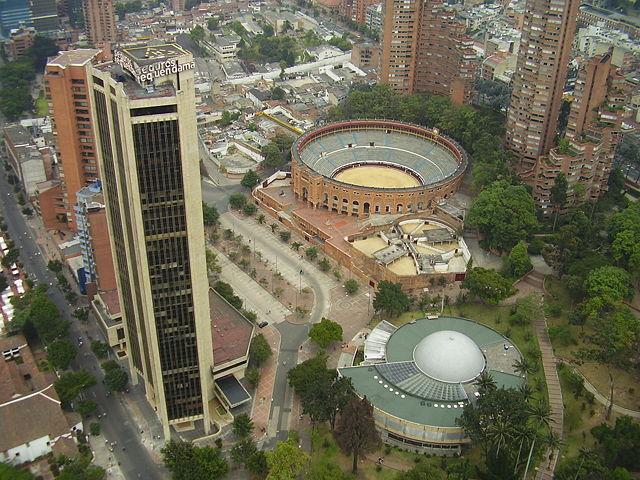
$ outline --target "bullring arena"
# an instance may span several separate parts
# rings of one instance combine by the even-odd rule
[[[252,193],[258,205],[288,227],[296,230],[334,259],[365,280],[372,286],[383,280],[400,283],[405,290],[416,290],[433,284],[434,276],[443,277],[448,282],[463,280],[470,254],[464,240],[459,234],[463,226],[463,212],[450,202],[460,186],[468,165],[468,155],[454,141],[439,133],[420,126],[395,121],[357,120],[325,125],[302,134],[292,145],[292,172],[277,172],[261,183]]]
[[[467,154],[454,141],[434,131],[415,125],[392,121],[358,120],[330,124],[310,131],[298,138],[292,148],[292,174],[295,196],[317,208],[322,208],[343,214],[358,216],[374,213],[387,214],[409,213],[430,208],[432,203],[446,198],[456,192],[468,165]]]

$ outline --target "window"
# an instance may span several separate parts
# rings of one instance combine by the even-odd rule
[[[72,79],[72,84],[75,85],[83,85],[85,84],[85,80],[83,79]]]

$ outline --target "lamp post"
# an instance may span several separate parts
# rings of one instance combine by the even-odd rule
[[[301,280],[302,276],[304,273],[302,269],[300,269],[299,272],[299,288],[297,292],[296,293],[296,307],[300,306],[299,305],[298,295],[301,294],[302,287],[301,286]]]

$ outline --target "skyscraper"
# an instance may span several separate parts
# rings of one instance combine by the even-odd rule
[[[516,158],[516,170],[527,182],[531,182],[536,164],[542,155],[546,155],[553,146],[566,78],[568,65],[576,23],[576,17],[579,4],[579,0],[527,0],[525,7],[521,44],[516,68],[512,82],[513,90],[507,120],[507,141]]]
[[[116,41],[116,26],[114,12],[114,5],[112,0],[83,0],[83,8],[86,32],[90,43],[94,46],[100,46],[106,43],[112,43]]]
[[[43,218],[44,224],[51,227],[56,223],[64,224],[73,231],[77,231],[76,219],[74,213],[76,202],[76,191],[95,182],[99,176],[93,132],[93,123],[90,111],[89,73],[91,65],[101,52],[92,48],[60,52],[57,56],[50,58],[46,65],[44,78],[45,92],[53,118],[54,134],[54,145],[61,184],[57,193],[51,197],[55,202],[53,209],[47,209],[58,218],[54,219]]]
[[[575,200],[597,201],[606,190],[616,148],[622,137],[620,130],[623,119],[625,101],[628,90],[628,85],[623,75],[611,65],[611,53],[594,57],[578,71],[573,101],[571,105],[564,139],[538,163],[532,182],[534,199],[546,215],[553,213],[556,206],[552,205],[550,193],[556,178],[561,173],[566,176],[568,189],[568,205]],[[577,183],[584,186],[584,198],[575,199]]]
[[[213,356],[204,243],[198,151],[195,114],[194,65],[192,56],[177,44],[126,48],[115,52],[114,62],[95,66],[92,77],[93,114],[96,121],[100,164],[120,300],[127,333],[130,365],[136,382],[138,374],[143,378],[147,396],[162,421],[166,436],[170,436],[170,424],[181,430],[193,427],[202,419],[205,433],[210,429],[209,401],[213,393]]]
[[[454,13],[446,9],[442,0],[384,0],[384,21],[382,35],[382,52],[380,70],[380,82],[388,84],[395,90],[401,93],[427,92],[450,97],[454,104],[459,105],[471,101],[475,72],[478,65],[472,39],[466,35],[464,24],[456,19]]]

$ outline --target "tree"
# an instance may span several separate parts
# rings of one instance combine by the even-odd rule
[[[57,479],[60,480],[103,480],[106,476],[106,472],[103,468],[91,464],[92,456],[87,454],[80,454],[73,458],[66,458],[60,463],[61,472]],[[98,428],[97,434],[100,433]],[[93,424],[99,426],[99,424]]]
[[[376,312],[383,311],[387,316],[395,317],[406,311],[410,305],[410,301],[407,295],[402,290],[401,284],[384,280],[379,283],[378,288],[373,301],[373,307]]]
[[[310,260],[314,260],[317,258],[318,254],[318,249],[315,247],[310,247],[305,250],[305,254],[308,259]]]
[[[531,270],[532,266],[527,249],[527,245],[522,239],[512,248],[505,263],[505,273],[512,278],[519,278],[523,276]]]
[[[618,305],[613,312],[598,316],[594,320],[595,333],[589,337],[590,347],[583,350],[589,357],[606,365],[613,365],[625,369],[638,364],[637,353],[640,346],[640,321],[626,305]]]
[[[235,416],[233,423],[233,432],[237,437],[241,438],[245,438],[250,436],[254,428],[254,425],[250,417],[245,413]]]
[[[195,27],[191,29],[190,33],[190,37],[197,43],[205,39],[206,33],[203,27],[199,25],[196,25]]]
[[[617,417],[614,427],[612,427],[605,422],[591,429],[592,435],[596,438],[603,451],[603,458],[604,462],[609,468],[622,467],[632,471],[638,471],[640,468],[640,459],[637,454],[640,449],[640,425],[628,416]]]
[[[287,243],[290,241],[291,237],[291,232],[287,230],[284,230],[279,232],[279,236],[282,241],[286,243]]]
[[[88,308],[76,308],[72,314],[72,316],[82,322],[86,322],[88,320],[90,312]]]
[[[350,279],[345,281],[344,286],[346,293],[351,295],[357,292],[359,288],[359,286],[358,282],[354,279]]]
[[[43,341],[50,342],[59,337],[64,337],[67,333],[69,325],[68,321],[61,320],[60,316],[60,312],[54,303],[47,298],[45,294],[40,294],[34,298],[29,308],[29,314],[38,335]]]
[[[257,368],[253,367],[251,367],[246,370],[245,378],[246,376],[247,381],[251,384],[253,388],[256,388],[258,385],[261,377],[260,372]]]
[[[104,343],[99,340],[93,340],[90,345],[90,348],[94,354],[98,359],[102,359],[106,357],[109,351],[109,346],[105,343]]]
[[[19,259],[20,251],[19,249],[14,247],[15,248],[10,248],[9,250],[2,259],[2,261],[0,262],[3,267],[8,268]]]
[[[241,440],[232,447],[230,455],[233,462],[239,465],[244,465],[246,468],[249,463],[249,459],[253,456],[256,455],[259,451],[255,443],[250,438],[244,438]]]
[[[479,193],[472,205],[466,218],[468,224],[476,227],[484,236],[483,243],[486,247],[495,249],[499,251],[508,251],[521,240],[526,240],[538,227],[533,199],[523,186],[510,185],[506,180],[500,180],[492,183]]]
[[[203,222],[205,226],[214,226],[218,224],[219,220],[219,212],[215,206],[211,206],[202,201],[203,215]]]
[[[295,480],[298,475],[309,461],[309,455],[290,440],[286,442],[278,442],[276,448],[272,451],[265,452],[267,465],[269,472],[265,480]]]
[[[473,295],[477,297],[486,303],[495,304],[512,294],[512,290],[511,281],[504,278],[492,269],[487,269],[480,267],[475,267],[468,271],[465,278],[462,283],[461,287],[468,290]]]
[[[259,182],[260,181],[260,177],[255,171],[251,170],[250,170],[246,172],[241,181],[241,185],[247,188],[251,189],[256,186]]]
[[[276,86],[272,89],[271,94],[271,98],[274,100],[281,100],[285,98],[286,94],[285,90],[278,86]]]
[[[67,339],[56,339],[47,346],[47,359],[52,367],[56,369],[67,369],[76,356],[77,352],[77,347],[73,342]]]
[[[205,248],[205,252],[207,271],[209,275],[213,275],[220,274],[222,270],[222,268],[218,262],[218,255],[208,248]]]
[[[258,334],[252,339],[249,351],[249,356],[252,361],[258,366],[262,365],[272,354],[272,351],[270,346],[263,334]]]
[[[48,262],[47,266],[52,272],[56,273],[60,273],[62,270],[63,266],[60,260],[52,260]]]
[[[8,281],[5,275],[0,271],[0,293],[4,291],[7,287],[8,285]]]
[[[105,372],[104,382],[109,389],[115,391],[124,391],[127,385],[128,381],[128,373],[123,369],[114,361],[108,361],[108,362],[103,363],[103,368]],[[110,364],[112,362],[117,366],[105,368],[105,365]]]
[[[236,194],[234,194],[230,195],[229,200],[229,205],[230,207],[238,210],[244,207],[247,203],[247,199],[244,194],[240,193]]]
[[[72,402],[80,393],[84,389],[95,385],[96,381],[95,377],[86,370],[84,369],[80,369],[82,370],[63,373],[54,383],[55,389],[61,401],[67,403]]]
[[[485,369],[478,377],[474,383],[478,388],[478,392],[482,395],[491,392],[496,391],[497,387],[495,380],[491,374]]]
[[[559,173],[556,177],[553,185],[550,190],[550,199],[554,209],[554,215],[553,230],[555,232],[558,215],[565,205],[567,200],[567,194],[568,182],[564,173]]]
[[[219,17],[215,16],[211,17],[207,20],[207,28],[211,31],[217,30],[219,26],[220,22]]]
[[[94,414],[98,410],[98,405],[95,401],[88,399],[89,400],[84,400],[80,402],[76,408],[76,411],[84,418],[88,417]]]
[[[236,309],[241,309],[243,302],[238,296],[234,294],[233,288],[227,283],[219,280],[214,283],[213,287],[215,291],[219,294]]]
[[[624,270],[620,268],[611,266],[604,266],[591,271],[584,282],[584,287],[586,292],[589,297],[600,297],[606,302],[610,303],[621,300],[629,295],[630,287],[630,283],[629,274]]]
[[[326,318],[322,318],[320,322],[313,325],[308,334],[309,338],[322,348],[324,348],[335,341],[342,341],[343,330],[341,325]]]
[[[255,204],[251,203],[246,203],[242,208],[243,213],[248,216],[250,216],[254,215],[257,211],[257,207]]]
[[[357,474],[358,457],[365,454],[373,451],[378,448],[381,442],[380,437],[375,427],[375,422],[373,416],[373,407],[366,397],[360,399],[354,396],[346,405],[338,420],[336,432],[336,439],[341,449],[345,455],[353,455],[352,473]]]
[[[169,440],[161,450],[165,467],[172,473],[172,478],[176,480],[194,480],[209,479],[213,480],[225,477],[227,475],[229,468],[228,464],[222,455],[221,450],[207,446],[203,447],[198,447],[189,442],[178,440]]]

